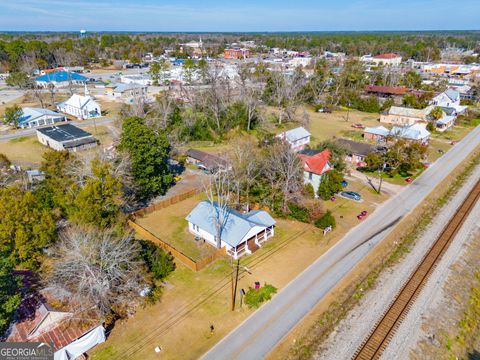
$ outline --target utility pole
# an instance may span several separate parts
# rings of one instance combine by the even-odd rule
[[[240,263],[240,259],[237,260],[237,263],[234,271],[233,266],[233,260],[232,258],[232,262],[231,281],[232,292],[231,305],[231,310],[234,311],[235,309],[236,294],[238,282],[239,272]],[[234,274],[235,271],[235,275]]]

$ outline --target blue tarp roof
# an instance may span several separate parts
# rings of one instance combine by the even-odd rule
[[[36,81],[49,82],[55,81],[56,82],[71,81],[69,80],[78,81],[85,81],[89,80],[86,77],[74,72],[60,71],[52,73],[51,73],[40,76],[36,78]]]

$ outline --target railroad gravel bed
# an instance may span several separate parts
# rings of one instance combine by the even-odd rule
[[[419,238],[410,253],[401,261],[381,274],[374,288],[368,291],[358,304],[336,327],[324,343],[320,346],[312,358],[316,359],[350,359],[381,315],[388,307],[392,300],[403,284],[409,277],[416,266],[439,235],[443,228],[467,195],[469,191],[480,177],[480,167],[477,167],[466,181],[465,184],[441,211],[428,228]],[[429,291],[431,284],[441,284],[444,275],[440,269],[445,269],[459,256],[459,250],[468,237],[464,233],[478,218],[480,210],[478,203],[453,244],[445,254],[440,264],[434,272],[418,300],[423,301],[423,294]],[[407,325],[406,330],[401,326],[397,332],[398,336],[394,341],[396,348],[405,346],[405,336],[401,337],[403,332],[413,338],[411,329]],[[383,359],[404,359],[408,357],[408,353],[396,354],[394,347],[388,347]],[[418,312],[412,311],[413,316],[421,320]],[[407,324],[410,316],[406,318]],[[456,241],[460,238],[464,241]]]

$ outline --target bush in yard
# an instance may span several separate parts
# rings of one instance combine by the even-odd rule
[[[426,130],[428,130],[430,132],[434,132],[436,128],[435,129],[435,124],[432,122],[428,122],[428,124],[426,126]]]
[[[344,177],[342,173],[334,169],[324,174],[324,176],[319,186],[318,190],[318,194],[320,198],[324,200],[328,200],[335,194],[342,190],[342,182],[344,181]]]
[[[272,295],[277,292],[277,288],[269,284],[265,284],[264,286],[258,289],[252,288],[250,287],[246,294],[244,299],[245,303],[251,308],[258,308],[262,303],[271,299]]]
[[[154,279],[158,280],[162,280],[175,270],[174,258],[171,254],[166,252],[161,248],[155,244],[149,241],[140,241],[141,249],[141,255],[146,264],[149,271],[152,275]]]
[[[305,195],[310,198],[314,198],[315,194],[315,191],[312,184],[309,183],[304,186],[304,191]]]
[[[333,215],[329,209],[322,217],[315,221],[315,226],[319,228],[324,229],[330,226],[334,229],[335,229],[336,225],[336,221],[334,216]]]
[[[291,218],[299,221],[302,222],[308,223],[309,221],[309,211],[308,209],[297,204],[291,203],[288,204],[288,208],[291,212],[287,215]]]

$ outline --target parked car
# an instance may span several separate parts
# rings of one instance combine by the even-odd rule
[[[332,110],[331,109],[327,107],[325,107],[318,109],[318,111],[316,112],[323,113],[332,113]]]
[[[351,127],[359,129],[364,129],[365,127],[363,124],[359,123],[354,123],[356,124],[352,124]]]
[[[350,191],[343,191],[339,194],[342,196],[346,198],[351,199],[356,201],[360,201],[361,199],[361,195],[356,192]]]
[[[408,183],[410,183],[414,180],[410,177],[409,177],[404,180]]]

